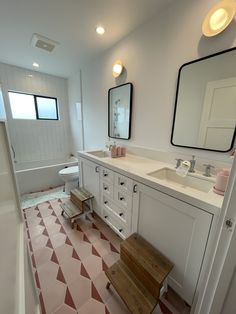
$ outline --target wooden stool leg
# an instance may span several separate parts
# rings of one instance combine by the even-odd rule
[[[106,289],[109,289],[110,287],[110,282],[108,281],[106,285]]]
[[[62,217],[64,213],[64,210],[62,210],[61,213]]]

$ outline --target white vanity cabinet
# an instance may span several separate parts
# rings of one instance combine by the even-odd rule
[[[100,179],[99,175],[100,171],[100,166],[95,163],[83,158],[79,158],[80,179],[79,177],[80,182],[80,186],[82,186],[87,190],[94,195],[93,204],[93,210],[100,216],[101,216],[100,195]]]
[[[174,263],[174,268],[168,278],[168,283],[189,305],[193,304],[195,294],[197,297],[200,287],[200,283],[204,274],[201,273],[207,262],[210,245],[217,219],[215,215],[189,203],[183,194],[179,198],[171,196],[171,190],[164,192],[159,191],[158,188],[153,186],[152,182],[144,184],[136,181],[132,174],[127,170],[127,176],[119,173],[119,167],[114,167],[108,164],[108,169],[105,161],[97,164],[82,157],[80,160],[80,170],[82,174],[82,186],[95,195],[95,204],[94,209],[101,217],[118,235],[124,239],[134,232],[138,232],[142,236]]]
[[[132,196],[133,180],[125,176],[123,176],[118,173],[104,167],[101,167],[100,176],[101,205],[102,211],[102,217],[106,222],[118,235],[124,239],[131,234],[131,228],[132,206]]]
[[[155,247],[157,248],[174,263],[174,268],[168,278],[168,283],[187,303],[192,304],[200,273],[207,244],[213,218],[213,215],[198,208],[156,190],[138,182],[134,182],[135,193],[133,195],[133,221],[134,229]]]

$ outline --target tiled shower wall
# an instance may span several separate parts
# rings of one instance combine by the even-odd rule
[[[1,63],[0,64],[0,82],[2,86],[3,94],[12,146],[14,147],[17,163],[25,163],[35,161],[45,161],[50,160],[50,161],[67,158],[71,151],[71,136],[68,109],[68,98],[67,81],[66,79],[29,70]],[[32,120],[20,120],[12,119],[8,96],[8,92],[9,90],[48,96],[57,97],[60,116],[60,121]]]

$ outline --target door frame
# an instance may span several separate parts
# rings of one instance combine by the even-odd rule
[[[197,302],[194,311],[195,314],[220,314],[230,285],[236,262],[236,253],[232,254],[232,247],[235,247],[236,243],[236,227],[235,229],[236,214],[236,159],[234,159],[228,185],[224,199],[220,216],[216,235],[211,254],[212,258],[206,271],[207,276],[203,285]],[[231,228],[227,228],[225,223],[227,219],[232,219],[233,224]]]

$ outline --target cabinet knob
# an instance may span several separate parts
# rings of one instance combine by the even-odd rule
[[[103,217],[106,219],[109,217],[107,215]]]
[[[103,174],[104,178],[105,177],[109,175],[106,173]]]
[[[104,187],[104,190],[107,190],[108,188],[109,187]]]
[[[109,201],[104,201],[104,204],[107,204],[108,202]]]
[[[120,201],[124,200],[124,197],[120,197]]]
[[[124,229],[119,229],[120,234],[123,230]]]
[[[136,183],[133,187],[133,193],[137,193],[137,189],[138,187]]]
[[[95,172],[97,172],[98,174],[99,170],[99,166],[96,166],[95,168]]]
[[[123,186],[124,184],[124,182],[120,182],[120,185]]]
[[[123,216],[123,213],[120,213],[119,216]]]

